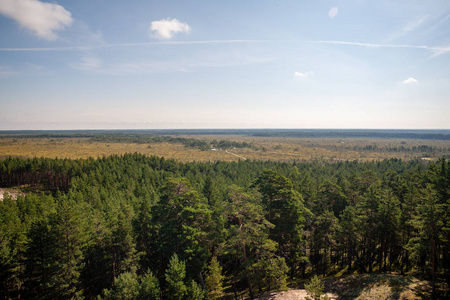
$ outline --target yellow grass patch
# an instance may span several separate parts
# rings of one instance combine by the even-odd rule
[[[189,148],[180,144],[168,143],[153,143],[149,144],[127,143],[109,143],[92,141],[88,138],[0,138],[0,160],[10,156],[19,157],[80,158],[96,157],[137,152],[147,155],[162,156],[169,159],[175,159],[183,162],[196,161],[237,161],[241,159],[283,161],[288,162],[321,158],[338,161],[343,160],[354,160],[365,161],[380,160],[390,158],[398,158],[407,160],[425,155],[420,150],[412,151],[413,147],[427,146],[436,148],[432,157],[427,157],[427,159],[435,160],[440,157],[449,155],[450,141],[414,140],[355,138],[291,138],[269,137],[227,136],[220,135],[216,136],[206,135],[204,136],[183,136],[207,141],[218,140],[225,140],[250,143],[254,148],[220,149],[203,151],[196,148]],[[407,150],[399,152],[400,146]]]

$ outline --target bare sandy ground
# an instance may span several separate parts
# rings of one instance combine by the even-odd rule
[[[15,201],[19,195],[24,195],[24,194],[15,190],[6,189],[4,188],[0,188],[0,201],[3,201],[4,195],[4,193],[8,193]]]
[[[304,300],[307,295],[308,297],[308,295],[304,289],[293,289],[291,290],[279,292],[272,292],[256,299],[260,300]],[[325,294],[333,300],[334,300],[338,299],[338,295],[329,293]]]

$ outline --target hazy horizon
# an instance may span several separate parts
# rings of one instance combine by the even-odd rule
[[[366,133],[412,133],[435,134],[443,134],[450,135],[450,129],[437,128],[433,129],[424,129],[406,128],[402,129],[394,128],[388,128],[384,129],[376,128],[170,128],[148,129],[139,128],[133,129],[116,128],[106,129],[94,129],[88,128],[86,129],[18,129],[4,130],[0,129],[0,134],[11,133],[16,133],[20,134],[25,133],[32,133],[41,134],[60,132],[66,132],[76,134],[92,133],[94,134],[106,132],[107,133],[138,133],[155,132],[164,135],[190,134],[197,135],[208,134],[229,135],[245,135],[249,133],[282,133],[331,133],[350,133],[355,132]]]
[[[229,129],[450,129],[450,2],[444,0],[418,1],[367,1],[363,0],[289,1],[250,0],[246,1],[136,1],[124,3],[120,1],[86,1],[0,0],[0,130]]]

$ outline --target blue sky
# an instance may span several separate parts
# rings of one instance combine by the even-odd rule
[[[181,128],[341,128],[450,129],[450,0],[384,0],[322,1],[316,0],[278,1],[258,0],[250,1],[163,1],[69,0],[48,1],[38,0],[0,0],[0,130],[31,129],[138,129]]]

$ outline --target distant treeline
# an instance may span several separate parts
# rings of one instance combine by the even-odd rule
[[[114,133],[110,134],[98,134],[91,138],[92,141],[102,142],[117,143],[136,143],[143,144],[162,143],[164,142],[168,143],[181,144],[189,148],[197,148],[201,150],[210,150],[213,148],[219,149],[242,148],[249,148],[253,147],[250,143],[244,142],[239,142],[223,140],[215,140],[209,141],[201,139],[189,138],[176,137],[168,136],[155,136],[143,134],[125,134]]]
[[[450,140],[450,130],[285,130],[279,129],[281,130],[256,130],[250,134],[253,136],[265,136],[270,137],[274,136],[281,137],[304,138],[372,138],[389,139],[393,138],[398,139],[421,139],[444,140]]]
[[[342,129],[175,129],[171,130],[167,129],[165,130],[65,130],[59,131],[55,130],[44,131],[0,131],[0,137],[48,137],[52,138],[65,137],[95,137],[98,135],[112,135],[116,134],[123,135],[164,136],[191,135],[239,135],[261,137],[281,137],[304,138],[376,138],[415,139],[450,140],[450,130],[396,130]]]
[[[188,148],[197,148],[201,150],[210,150],[213,148],[220,149],[243,148],[256,148],[250,143],[225,140],[215,140],[209,141],[202,139],[178,137],[176,136],[160,135],[152,131],[99,131],[88,131],[84,132],[80,131],[31,131],[9,132],[4,132],[0,131],[0,138],[11,138],[15,139],[26,138],[49,138],[53,139],[64,138],[87,138],[91,141],[109,143],[126,143],[147,144],[166,143],[181,144]]]
[[[402,146],[396,147],[380,147],[375,144],[371,145],[367,145],[363,147],[359,147],[355,146],[353,148],[354,150],[375,151],[401,152],[417,152],[421,153],[434,154],[437,152],[444,152],[449,151],[450,153],[450,147],[446,148],[447,147],[438,147],[425,145],[421,145],[409,147]]]

